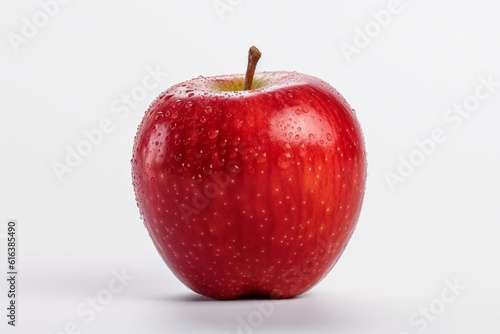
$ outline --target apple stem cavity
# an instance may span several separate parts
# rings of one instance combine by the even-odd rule
[[[243,90],[250,90],[252,86],[254,74],[255,72],[257,63],[261,56],[261,52],[254,46],[251,46],[248,53],[248,61],[246,73],[245,77]]]

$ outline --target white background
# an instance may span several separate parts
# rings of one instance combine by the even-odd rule
[[[500,268],[499,159],[500,86],[496,86],[460,124],[448,122],[443,118],[455,104],[472,103],[481,78],[500,82],[500,5],[497,1],[403,0],[382,28],[372,14],[388,8],[390,1],[229,1],[75,1],[58,5],[57,12],[44,23],[40,2],[4,0],[0,4],[0,233],[4,233],[8,219],[17,219],[19,227],[18,327],[6,326],[7,281],[0,279],[1,333],[63,333],[75,323],[81,333],[479,333],[500,333]],[[304,296],[277,304],[267,301],[263,312],[250,300],[222,302],[199,297],[179,283],[160,259],[139,218],[131,184],[130,169],[131,148],[136,129],[150,102],[169,86],[194,77],[244,72],[248,47],[254,43],[264,53],[257,71],[285,70],[302,72],[322,78],[338,89],[356,110],[366,138],[369,163],[369,175],[364,207],[356,231],[344,255],[328,277]],[[65,162],[68,147],[74,148],[85,138],[82,132],[97,128],[103,119],[110,119],[115,127],[60,183],[51,165]],[[419,158],[417,141],[427,140],[436,129],[441,129],[446,139],[419,161],[420,165],[392,188],[386,179],[387,173],[398,173],[399,159]],[[106,290],[116,271],[133,277],[93,319],[78,313],[77,309]],[[122,117],[113,112],[113,104],[140,87],[150,68],[169,73]],[[15,48],[8,38],[22,33],[23,26],[35,16],[39,19],[37,32]],[[355,47],[358,42],[358,53],[347,58],[340,48],[347,43]],[[359,31],[370,29],[371,37],[363,41]],[[0,263],[7,264],[3,239]],[[225,6],[227,10],[219,15],[214,5]],[[459,285],[454,294],[447,284]],[[421,314],[428,308],[428,321]]]

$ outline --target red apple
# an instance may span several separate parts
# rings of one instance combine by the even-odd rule
[[[294,72],[263,72],[255,75],[251,89],[243,90],[244,75],[228,75],[195,79],[173,86],[164,92],[151,104],[140,125],[135,139],[132,163],[133,184],[141,215],[157,249],[168,266],[182,282],[197,293],[219,299],[228,299],[248,295],[261,295],[279,298],[296,296],[310,289],[324,277],[338,260],[353,232],[361,210],[366,178],[366,157],[363,136],[353,110],[335,89],[317,78]]]

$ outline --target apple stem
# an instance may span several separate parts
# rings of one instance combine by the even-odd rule
[[[248,61],[246,73],[244,82],[244,86],[243,90],[250,90],[252,86],[253,79],[256,68],[257,63],[261,56],[261,52],[254,46],[251,46],[248,53]]]

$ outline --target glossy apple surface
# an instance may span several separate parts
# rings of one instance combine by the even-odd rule
[[[243,75],[199,78],[173,86],[163,93],[151,104],[140,125],[135,139],[132,163],[133,184],[141,215],[157,249],[172,272],[186,285],[197,293],[219,299],[227,299],[256,294],[278,298],[295,296],[309,290],[327,274],[338,260],[353,232],[361,210],[366,178],[366,157],[363,136],[354,112],[336,90],[319,79],[294,72],[264,72],[256,74],[252,90],[242,91]]]

